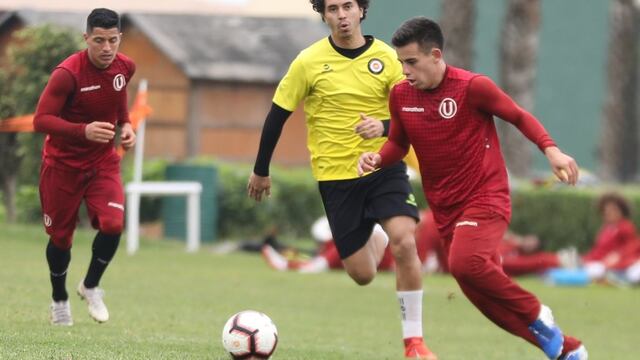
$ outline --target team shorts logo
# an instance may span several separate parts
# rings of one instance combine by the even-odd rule
[[[453,99],[449,98],[444,98],[446,99],[443,99],[439,106],[439,114],[445,119],[450,119],[454,117],[456,115],[457,111],[457,105],[455,101]]]
[[[369,71],[374,74],[379,74],[383,71],[384,67],[384,65],[382,61],[376,58],[369,60],[368,67]]]
[[[113,86],[116,91],[121,91],[125,86],[126,85],[126,81],[124,75],[120,74],[119,74],[115,76],[113,80]]]
[[[52,220],[49,215],[45,214],[44,213],[43,220],[44,224],[46,227],[50,227],[52,224]]]

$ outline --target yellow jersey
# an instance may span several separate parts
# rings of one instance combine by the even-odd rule
[[[401,66],[393,49],[382,41],[375,39],[366,51],[353,59],[345,56],[336,51],[327,37],[313,44],[299,53],[280,82],[274,95],[273,102],[287,111],[294,111],[300,102],[304,100],[304,107],[307,129],[307,145],[310,152],[313,176],[319,181],[352,179],[357,177],[357,163],[361,153],[378,151],[387,138],[362,139],[354,130],[361,119],[360,113],[381,120],[390,118],[388,107],[388,96],[392,87],[403,78]]]

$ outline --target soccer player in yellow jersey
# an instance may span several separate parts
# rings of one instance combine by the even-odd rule
[[[414,234],[419,216],[403,162],[360,178],[356,172],[360,153],[378,150],[384,142],[389,122],[388,97],[391,87],[403,78],[401,69],[394,50],[382,41],[362,34],[361,21],[366,17],[369,0],[310,0],[313,8],[330,28],[331,35],[318,41],[300,52],[279,84],[273,99],[272,107],[265,121],[254,171],[248,182],[248,195],[258,202],[270,194],[269,163],[285,122],[301,101],[304,101],[308,141],[313,175],[319,183],[319,188],[332,233],[345,268],[351,278],[360,286],[372,282],[388,242],[396,261],[396,289],[402,315],[402,328],[406,358],[437,359],[424,343],[422,329],[422,295],[421,263],[417,255]],[[376,236],[369,240],[375,223],[380,223],[389,237],[388,241]]]

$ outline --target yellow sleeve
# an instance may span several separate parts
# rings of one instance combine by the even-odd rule
[[[414,150],[412,146],[411,146],[408,153],[407,154],[404,159],[404,161],[407,165],[408,166],[414,170],[419,173],[420,172],[419,168],[419,164]]]
[[[389,67],[392,70],[389,75],[390,81],[388,85],[388,91],[390,92],[393,87],[394,86],[401,81],[405,79],[400,62],[395,59],[392,59],[392,62]]]
[[[310,91],[310,87],[306,72],[299,55],[291,64],[287,72],[280,82],[273,98],[273,102],[284,109],[293,112],[304,98],[306,98]]]

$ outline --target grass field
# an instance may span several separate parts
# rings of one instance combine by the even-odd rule
[[[101,284],[106,290],[106,302],[111,313],[111,321],[99,325],[89,318],[85,306],[74,293],[70,296],[75,325],[69,328],[49,326],[48,319],[50,288],[44,252],[46,237],[39,226],[2,225],[0,234],[0,359],[228,359],[220,343],[220,332],[227,318],[238,310],[255,309],[268,313],[279,328],[280,342],[274,359],[402,359],[399,319],[394,291],[393,274],[381,274],[370,286],[359,288],[341,272],[313,275],[274,272],[267,267],[260,257],[250,254],[215,255],[206,248],[196,254],[185,254],[182,243],[169,241],[144,241],[137,256],[127,256],[122,246]],[[640,290],[624,290],[598,286],[582,288],[552,288],[536,279],[525,279],[520,282],[550,305],[565,332],[580,336],[587,343],[591,359],[639,359]],[[425,330],[430,347],[439,354],[441,360],[470,359],[510,360],[545,359],[542,352],[495,327],[470,305],[449,276],[425,276]],[[73,290],[86,271],[93,233],[81,232],[76,235],[68,281],[68,290]]]

